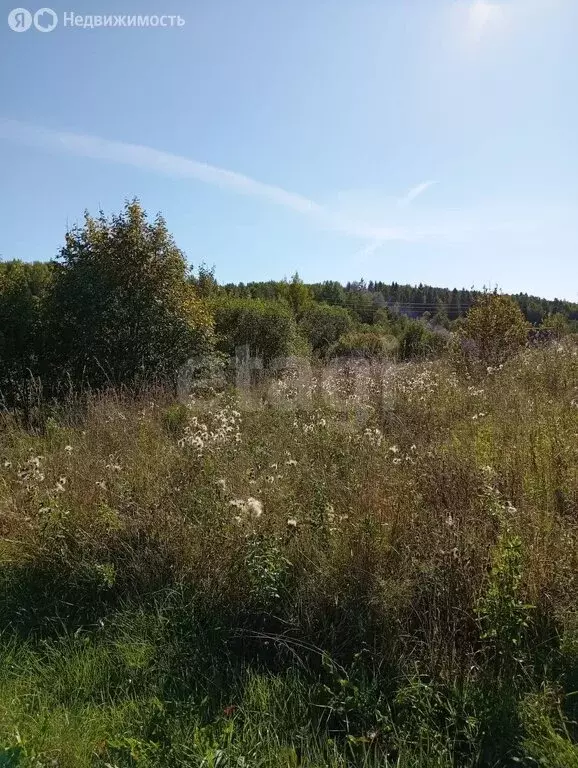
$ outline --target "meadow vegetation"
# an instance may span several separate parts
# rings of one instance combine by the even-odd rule
[[[2,605],[1,611],[0,724],[4,765],[41,766],[403,766],[578,765],[575,726],[578,676],[578,385],[578,350],[571,344],[524,351],[483,375],[457,373],[449,360],[397,365],[362,363],[296,370],[249,391],[230,388],[181,403],[162,390],[94,394],[52,409],[39,429],[25,429],[13,413],[2,416],[0,483]]]
[[[46,390],[36,374],[22,392],[14,385],[0,418],[0,764],[4,768],[338,768],[484,768],[519,765],[577,768],[578,758],[578,345],[564,324],[556,325],[546,344],[528,343],[528,322],[513,300],[495,293],[479,296],[473,310],[430,343],[431,325],[382,313],[369,331],[350,311],[311,302],[307,287],[296,280],[285,285],[283,298],[223,295],[208,272],[185,284],[183,265],[160,220],[146,229],[137,209],[122,219],[89,223],[72,240],[56,286],[68,285],[69,314],[56,317],[56,289],[39,302],[23,291],[33,323],[61,323]],[[172,349],[163,347],[164,332],[175,338],[174,366],[189,352],[205,360],[185,395],[168,375]],[[270,370],[221,365],[239,342],[257,349]],[[97,334],[77,308],[95,294],[73,288],[80,276],[98,288]],[[28,361],[13,359],[3,382],[15,382]],[[273,364],[279,353],[300,351],[302,356]],[[67,387],[53,384],[72,361]],[[106,362],[90,354],[93,335]],[[126,253],[133,254],[139,280],[127,265]],[[74,325],[82,326],[82,338],[65,335]],[[121,257],[110,241],[124,243]]]

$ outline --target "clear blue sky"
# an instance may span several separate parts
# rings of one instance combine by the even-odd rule
[[[578,300],[578,0],[503,0],[489,3],[466,0],[192,0],[84,0],[76,6],[48,0],[61,21],[51,33],[10,31],[6,17],[14,3],[3,4],[0,31],[0,253],[3,259],[50,259],[58,252],[67,226],[81,219],[83,210],[117,212],[127,197],[138,196],[149,213],[162,212],[178,243],[193,264],[214,264],[221,282],[289,277],[296,269],[306,281],[361,278],[462,287],[498,285],[501,289]],[[187,23],[181,28],[63,28],[62,14],[74,9],[76,14],[180,14]]]

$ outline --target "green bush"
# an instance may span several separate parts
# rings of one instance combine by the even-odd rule
[[[545,331],[547,335],[558,340],[570,334],[573,329],[573,325],[566,316],[559,312],[555,312],[548,315],[544,320],[540,328],[541,331]]]
[[[397,347],[397,340],[392,335],[373,332],[367,332],[353,331],[342,336],[337,343],[333,345],[330,352],[330,356],[334,358],[339,357],[355,357],[365,359],[386,359],[392,356]]]
[[[510,296],[487,292],[479,296],[467,315],[459,330],[459,336],[462,341],[462,348],[468,360],[481,362],[484,366],[498,366],[514,355],[527,342],[529,327],[517,303]]]
[[[160,215],[150,224],[139,202],[131,201],[120,214],[107,219],[102,213],[97,219],[86,213],[84,225],[68,232],[55,271],[52,289],[47,300],[47,317],[48,357],[55,374],[69,376],[75,386],[121,385],[158,377],[171,376],[189,357],[201,355],[211,350],[211,316],[187,279],[188,267],[184,254],[178,249]]]
[[[270,300],[225,298],[217,300],[212,304],[215,318],[215,329],[217,336],[219,349],[230,357],[234,356],[237,347],[247,345],[253,355],[260,356],[267,365],[274,358],[287,356],[293,353],[293,346],[297,337],[297,329],[291,310],[284,302]]]
[[[326,356],[332,346],[336,344],[341,337],[351,331],[353,324],[352,318],[347,310],[341,307],[331,306],[324,304],[311,304],[304,312],[299,325],[300,330],[309,342],[314,353],[321,356]]]
[[[407,360],[415,358],[425,358],[436,352],[440,352],[446,346],[446,340],[441,334],[433,332],[426,327],[422,322],[410,320],[401,333],[398,355],[400,360]]]
[[[19,261],[0,263],[0,400],[10,406],[23,406],[31,384],[31,376],[37,376],[41,371],[41,360],[43,348],[43,305],[52,277],[53,270],[49,264],[39,263],[26,264]]]

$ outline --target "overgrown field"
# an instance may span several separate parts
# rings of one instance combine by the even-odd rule
[[[101,395],[38,411],[35,429],[4,413],[0,423],[0,766],[60,767],[344,768],[348,766],[545,766],[564,768],[578,765],[578,349],[570,344],[524,351],[501,367],[471,378],[445,361],[326,369],[287,377],[257,391],[229,391],[180,403],[155,389],[141,396]]]

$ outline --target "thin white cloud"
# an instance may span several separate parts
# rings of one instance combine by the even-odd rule
[[[406,202],[402,208],[390,198],[380,205],[368,198],[355,206],[350,199],[344,210],[337,210],[320,204],[304,196],[232,171],[144,146],[105,139],[84,134],[56,131],[0,117],[0,139],[47,151],[54,151],[132,167],[169,177],[195,180],[239,194],[259,198],[268,203],[283,207],[308,218],[323,228],[361,240],[360,248],[351,259],[367,260],[386,244],[394,241],[462,246],[479,242],[485,237],[508,235],[512,243],[519,242],[532,231],[532,223],[543,219],[543,208],[511,210],[510,204],[489,206],[483,203],[475,209],[454,208],[450,210],[416,207],[408,205],[435,182],[424,182],[411,189],[402,200]],[[565,231],[569,227],[556,224],[555,231]],[[571,231],[575,241],[575,226]],[[543,229],[550,228],[543,222]]]
[[[261,198],[269,202],[312,218],[322,226],[345,234],[370,240],[389,241],[409,241],[420,238],[407,229],[395,227],[375,226],[337,214],[307,197],[290,192],[280,187],[261,182],[243,174],[145,146],[105,139],[90,135],[56,131],[0,117],[0,138],[43,149],[59,151],[78,156],[127,165],[174,178],[188,178],[233,191],[239,194]]]
[[[400,206],[407,206],[414,200],[428,189],[437,183],[436,181],[430,181],[432,180],[423,182],[409,190],[407,194],[402,198],[400,198],[398,202]]]
[[[408,206],[418,197],[431,187],[438,183],[435,181],[430,180],[421,183],[411,188],[406,195],[398,200],[398,206],[403,208]],[[358,261],[368,258],[374,254],[385,245],[386,241],[382,239],[377,239],[370,242],[353,254],[352,259]]]

